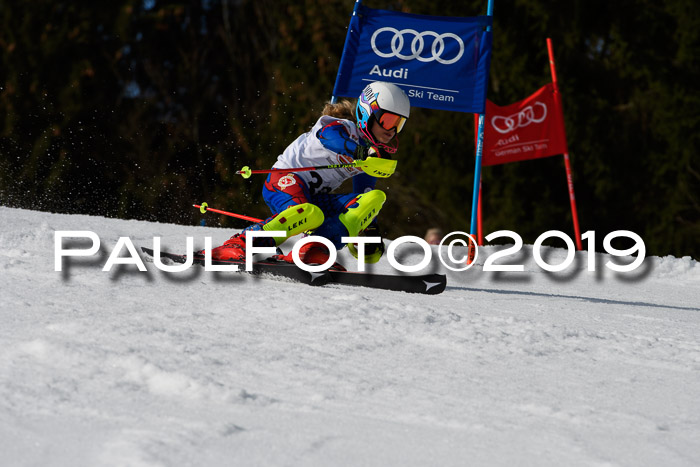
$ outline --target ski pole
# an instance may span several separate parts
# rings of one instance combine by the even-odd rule
[[[204,213],[208,211],[225,215],[236,218],[238,218],[252,222],[259,222],[263,220],[252,217],[220,210],[212,208],[209,208],[207,203],[203,201],[202,205],[196,205],[198,204],[193,205],[195,208],[199,208],[201,213]]]
[[[344,168],[357,167],[358,165],[356,160],[355,162],[343,164],[336,164],[321,166],[304,167],[285,169],[250,169],[247,165],[240,170],[235,173],[246,179],[250,178],[254,174],[266,174],[280,172],[298,172],[315,170]]]
[[[289,173],[327,169],[352,168],[359,168],[366,173],[375,177],[382,178],[386,178],[392,175],[396,169],[397,161],[393,160],[376,157],[367,157],[366,159],[358,160],[349,163],[325,165],[324,166],[301,167],[278,169],[250,169],[247,165],[235,173],[246,179],[250,178],[252,174],[265,174],[281,172],[284,173]]]

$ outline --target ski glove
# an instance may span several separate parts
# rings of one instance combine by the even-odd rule
[[[354,153],[354,160],[359,161],[365,160],[368,157],[372,155],[376,155],[377,151],[377,148],[370,146],[366,146],[358,142],[356,149]]]
[[[359,143],[354,153],[354,160],[364,160],[370,157],[378,157],[384,159],[392,159],[391,154],[386,151],[382,148],[378,148],[374,146],[364,146],[363,144]]]
[[[395,172],[397,161],[391,160],[387,152],[372,146],[367,147],[361,144],[358,144],[354,154],[355,164],[367,174],[373,177],[380,178],[388,178]]]

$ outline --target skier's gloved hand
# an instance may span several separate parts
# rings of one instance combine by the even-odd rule
[[[372,146],[365,146],[362,144],[358,144],[353,156],[356,162],[358,161],[356,166],[369,175],[376,178],[388,178],[396,171],[397,161],[391,159],[390,155],[382,149]]]
[[[379,261],[385,251],[383,240],[379,243],[371,243],[365,244],[365,249],[364,262],[372,264]],[[381,237],[380,231],[375,222],[365,229],[362,235],[369,237]],[[355,245],[356,244],[348,244],[348,248],[351,254],[356,258],[360,255]]]
[[[365,146],[362,144],[358,144],[354,154],[354,160],[364,160],[368,157],[380,157],[380,150],[373,146]]]

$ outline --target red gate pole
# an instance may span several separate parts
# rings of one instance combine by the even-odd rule
[[[582,250],[582,244],[578,218],[572,173],[564,123],[563,109],[557,81],[553,49],[551,39],[547,37],[547,43],[550,67],[552,77],[554,93],[554,98],[557,108],[562,130],[564,133],[564,140],[566,149],[564,153],[564,157],[570,202],[571,206],[574,228],[576,244],[578,250]]]

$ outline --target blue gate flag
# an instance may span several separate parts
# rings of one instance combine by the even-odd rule
[[[333,96],[358,97],[366,85],[374,81],[392,82],[402,88],[408,95],[412,106],[434,109],[484,114],[492,45],[492,16],[462,17],[428,16],[373,9],[359,5],[351,19],[333,93]]]

